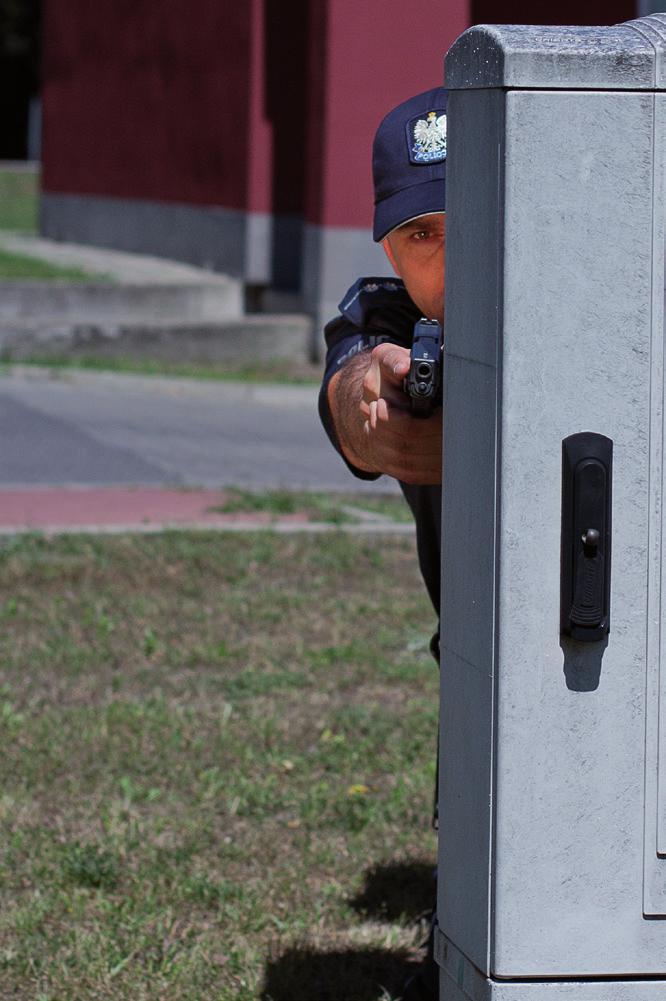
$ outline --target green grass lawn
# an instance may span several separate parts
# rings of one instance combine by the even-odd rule
[[[63,369],[81,369],[95,371],[106,371],[132,374],[181,377],[218,380],[222,381],[269,382],[298,385],[317,385],[321,382],[322,366],[304,361],[295,362],[281,361],[257,361],[250,364],[218,363],[184,363],[124,357],[109,358],[86,355],[61,358],[34,355],[29,358],[20,360],[17,364],[49,368],[54,372]],[[5,357],[2,362],[5,368],[13,362]]]
[[[228,486],[224,491],[225,499],[219,506],[214,506],[210,510],[225,513],[266,513],[276,517],[294,514],[305,514],[310,521],[337,523],[358,523],[362,521],[384,519],[393,522],[412,523],[412,515],[402,495],[372,495],[325,493],[306,491],[293,491],[282,489],[257,492]]]
[[[0,169],[0,229],[33,233],[37,231],[39,176],[38,172]]]
[[[104,276],[93,275],[78,268],[57,266],[33,257],[4,250],[0,248],[0,281],[25,280],[46,280],[59,279],[71,281],[101,281],[109,280]]]
[[[0,169],[0,230],[5,230],[24,233],[36,233],[38,226],[38,200],[40,179],[38,171]],[[36,280],[60,279],[74,281],[108,280],[107,276],[102,275],[96,276],[77,268],[56,266],[27,255],[19,254],[0,249],[0,281],[29,279]]]
[[[64,1001],[159,999],[163,1001],[371,1001],[396,997],[424,932],[423,916],[433,901],[434,838],[429,822],[434,777],[437,671],[426,649],[435,621],[418,574],[412,539],[168,533],[157,536],[17,538],[0,542],[0,726],[2,733],[0,816],[0,997]]]

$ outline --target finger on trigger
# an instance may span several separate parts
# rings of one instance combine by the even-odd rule
[[[407,373],[409,366],[409,355],[405,356],[401,352],[395,351],[391,351],[386,353],[382,360],[383,366],[391,372],[395,376],[401,376]]]
[[[409,370],[410,363],[408,358],[399,356],[393,358],[393,366],[392,370],[394,375],[402,377],[406,375]]]

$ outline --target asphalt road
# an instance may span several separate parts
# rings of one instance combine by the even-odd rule
[[[321,427],[316,410],[316,388],[251,384],[67,370],[51,374],[46,370],[18,367],[0,377],[0,425],[2,433],[0,452],[0,487],[81,485],[86,486],[136,485],[269,488],[274,487],[395,492],[398,486],[386,476],[373,484],[354,479],[332,449]]]

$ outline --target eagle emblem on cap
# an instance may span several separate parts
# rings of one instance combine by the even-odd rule
[[[430,163],[445,160],[447,148],[447,125],[446,114],[435,111],[430,111],[425,118],[420,118],[412,122],[412,143],[410,151],[410,159],[417,163]]]

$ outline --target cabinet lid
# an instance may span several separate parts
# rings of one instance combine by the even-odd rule
[[[448,51],[445,63],[446,86],[452,90],[489,88],[554,89],[666,90],[666,12],[652,15],[609,27],[508,25],[476,25],[462,33]]]

